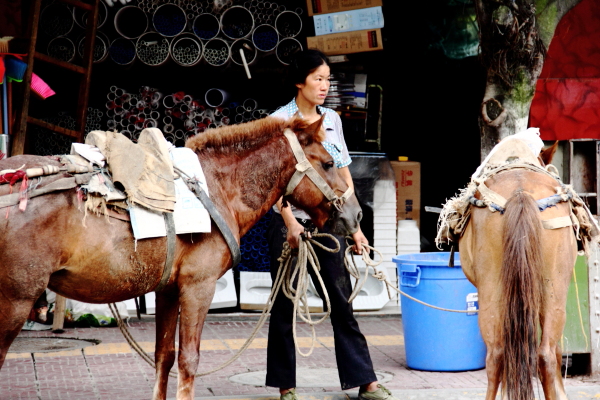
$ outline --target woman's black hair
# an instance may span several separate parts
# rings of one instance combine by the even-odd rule
[[[300,51],[295,54],[289,66],[288,80],[293,85],[305,83],[307,76],[309,75],[322,65],[329,65],[329,62],[326,56],[321,51],[314,49],[308,49],[306,50]]]

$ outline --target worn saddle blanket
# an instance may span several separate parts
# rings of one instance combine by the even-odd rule
[[[85,143],[98,148],[101,154],[105,157],[110,169],[113,182],[122,187],[127,194],[130,204],[137,204],[161,212],[173,212],[176,203],[173,167],[170,158],[166,140],[160,130],[156,128],[147,128],[142,131],[136,144],[119,132],[92,131],[87,135]]]
[[[155,127],[142,130],[137,145],[118,132],[93,131],[89,133],[86,139],[87,148],[75,145],[71,150],[92,162],[101,165],[105,158],[111,175],[101,172],[93,176],[89,183],[83,187],[91,195],[86,202],[86,210],[107,214],[107,206],[125,209],[129,212],[135,239],[167,236],[163,212],[173,212],[176,234],[199,232],[210,232],[210,216],[202,204],[179,175],[174,172],[174,168],[182,172],[188,177],[199,182],[200,186],[208,193],[208,189],[202,168],[195,153],[190,148],[177,148],[165,140],[161,131]],[[104,157],[97,157],[97,152]]]
[[[600,230],[598,223],[585,204],[570,185],[566,185],[562,183],[555,167],[551,165],[545,167],[540,163],[538,156],[543,147],[543,142],[539,137],[539,128],[530,128],[525,131],[508,137],[495,146],[473,175],[470,182],[466,188],[461,190],[458,195],[448,200],[443,208],[438,221],[438,232],[435,240],[439,249],[443,243],[457,242],[469,222],[472,207],[486,207],[492,212],[504,212],[503,205],[506,201],[503,197],[492,191],[485,185],[485,181],[495,174],[514,168],[523,168],[547,174],[556,179],[558,183],[556,195],[538,201],[538,207],[542,209],[552,206],[560,202],[569,202],[571,206],[571,216],[547,221],[543,225],[545,229],[554,229],[572,225],[585,253],[589,256],[592,243],[597,243]],[[478,191],[480,196],[474,197]]]

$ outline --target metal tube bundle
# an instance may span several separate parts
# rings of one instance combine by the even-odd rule
[[[234,40],[246,37],[251,33],[254,27],[254,19],[252,13],[246,8],[239,6],[233,6],[224,11],[221,17],[220,22],[221,30],[227,38]]]
[[[87,20],[89,12],[82,9],[78,7],[73,7],[72,13],[74,22],[81,28],[86,28],[87,24]],[[97,28],[101,28],[106,22],[108,18],[108,10],[106,5],[104,1],[100,1],[98,4],[99,7],[98,12]]]
[[[302,21],[300,17],[297,13],[290,11],[282,11],[276,18],[275,23],[275,27],[280,37],[286,38],[287,37],[295,37],[301,32],[302,28]]]
[[[185,29],[187,22],[187,17],[185,11],[175,4],[163,4],[157,8],[152,17],[153,26],[158,33],[166,37],[172,37],[180,34]]]
[[[96,37],[94,42],[93,57],[93,62],[96,63],[104,61],[108,56],[109,42],[107,37],[101,32],[97,32]],[[82,37],[78,43],[77,50],[79,55],[83,58],[84,54],[85,44],[85,37]]]
[[[277,31],[273,26],[267,24],[263,24],[256,27],[252,34],[252,41],[254,45],[259,51],[266,52],[271,51],[275,49],[278,43],[279,39]]]
[[[170,50],[171,56],[176,63],[183,66],[192,66],[198,64],[202,57],[203,51],[203,47],[201,41],[194,35],[190,33],[185,33],[180,35],[179,35],[173,39]]]
[[[109,56],[118,65],[129,65],[137,58],[147,65],[154,66],[162,65],[171,57],[180,66],[194,66],[203,59],[211,66],[224,66],[231,60],[246,70],[247,78],[251,79],[250,65],[256,60],[258,53],[276,51],[277,59],[284,64],[288,64],[290,53],[302,48],[298,41],[281,43],[284,39],[296,37],[302,31],[301,8],[290,11],[283,5],[264,0],[252,0],[240,1],[235,5],[216,7],[212,0],[168,0],[167,4],[151,0],[138,0],[136,5],[127,5],[118,9],[113,18],[114,28],[119,37],[111,42],[99,31],[93,55],[94,62],[101,62]],[[52,3],[44,8],[41,18],[40,27],[53,37],[63,36],[70,32],[74,24],[84,26],[89,13],[58,3]],[[72,60],[65,44],[52,43],[48,50],[62,60]],[[101,1],[98,26],[102,26],[108,18],[108,10]],[[83,39],[78,39],[75,53],[82,54]],[[155,31],[148,31],[150,26]],[[60,43],[68,39],[56,41]]]
[[[136,55],[142,62],[148,65],[155,66],[164,64],[169,57],[169,51],[170,45],[168,39],[154,32],[148,32],[139,37],[136,46]]]
[[[208,13],[202,13],[195,18],[192,27],[192,31],[201,39],[206,40],[210,40],[214,38],[219,34],[220,30],[220,25],[219,21],[215,15]]]
[[[228,103],[230,95],[226,91],[216,88],[209,89],[204,95],[202,100],[196,99],[192,96],[182,91],[164,95],[155,88],[144,86],[139,89],[139,93],[127,93],[125,90],[111,85],[107,98],[106,106],[107,128],[118,131],[134,141],[138,139],[140,131],[148,127],[154,127],[161,129],[166,139],[177,146],[183,146],[187,139],[208,129],[248,121],[265,117],[269,113],[264,109],[258,109],[257,101],[249,97],[241,103],[236,102]],[[98,129],[98,121],[94,120],[94,129]],[[93,118],[97,118],[98,112],[90,114]]]
[[[294,38],[289,37],[281,40],[278,44],[276,50],[276,54],[277,58],[281,63],[285,65],[289,65],[291,61],[291,57],[297,52],[302,50],[302,45],[298,40]]]
[[[242,257],[242,262],[236,267],[241,271],[249,271],[266,272],[270,270],[270,259],[268,253],[268,243],[266,239],[266,232],[272,216],[272,210],[271,210],[256,223],[240,240],[240,249]]]
[[[134,43],[130,40],[125,38],[116,38],[110,45],[109,50],[109,54],[111,59],[118,64],[122,65],[126,65],[130,64],[135,60],[136,54],[136,47]]]
[[[230,57],[230,48],[228,43],[224,40],[220,38],[215,38],[210,40],[205,44],[204,51],[204,58],[209,65],[216,66],[221,66],[226,64]]]
[[[125,6],[116,13],[114,20],[114,26],[116,31],[123,37],[129,39],[134,39],[138,38],[146,32],[148,28],[148,18],[145,12],[141,8],[134,6]]]
[[[72,61],[75,55],[75,46],[71,39],[64,37],[56,37],[50,41],[47,47],[47,54],[55,59],[63,61],[68,62]]]
[[[39,29],[47,35],[51,37],[58,37],[67,35],[72,30],[74,23],[73,14],[69,6],[60,2],[55,2],[44,7],[40,15],[39,25]]]

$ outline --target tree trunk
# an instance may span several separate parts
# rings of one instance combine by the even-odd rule
[[[527,128],[530,108],[535,92],[537,80],[541,72],[547,51],[556,28],[562,17],[581,0],[475,0],[480,36],[481,60],[487,71],[487,79],[486,88],[480,111],[479,122],[481,133],[481,156],[482,160],[500,140]]]

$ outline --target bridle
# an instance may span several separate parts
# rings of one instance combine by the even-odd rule
[[[353,190],[350,186],[341,196],[337,196],[333,190],[314,168],[306,157],[304,152],[301,147],[297,137],[291,129],[286,128],[284,134],[291,146],[293,152],[298,163],[295,166],[296,170],[288,184],[284,196],[292,195],[291,194],[305,175],[320,189],[323,194],[333,205],[338,211],[342,212],[342,208],[344,204],[353,193]]]

